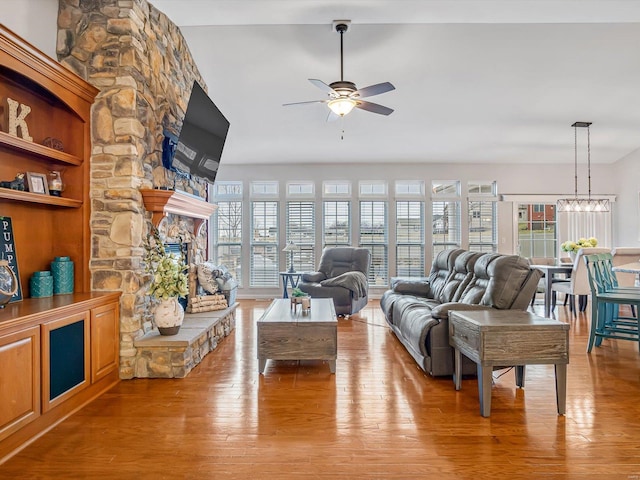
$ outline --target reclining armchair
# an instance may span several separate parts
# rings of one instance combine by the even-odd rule
[[[370,251],[364,248],[346,247],[329,247],[324,249],[322,254],[317,272],[303,273],[301,280],[297,285],[299,289],[315,298],[332,298],[337,315],[351,315],[361,310],[368,303],[368,273],[370,261]]]

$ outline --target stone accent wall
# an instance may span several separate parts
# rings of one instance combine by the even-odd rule
[[[151,216],[145,210],[138,188],[171,187],[206,197],[206,182],[179,179],[161,166],[163,128],[178,133],[175,125],[181,125],[188,102],[192,83],[195,79],[206,88],[179,29],[163,14],[145,0],[59,0],[57,51],[59,61],[101,90],[92,109],[91,207],[92,256],[90,266],[93,290],[122,290],[120,336],[120,378],[131,378],[135,376],[136,349],[133,342],[151,329],[151,305],[146,294],[148,279],[142,264],[143,240],[148,231]],[[164,220],[160,229],[167,241],[176,241],[176,237],[191,239],[194,254],[201,256],[206,244],[206,228],[202,229],[200,237],[194,239],[192,219],[177,217]]]

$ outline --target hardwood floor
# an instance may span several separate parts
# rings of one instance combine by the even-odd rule
[[[268,361],[264,376],[258,374],[255,322],[270,303],[265,301],[240,301],[236,331],[184,379],[140,379],[124,381],[0,466],[0,478],[194,478],[256,479],[333,478],[365,479],[414,478],[602,478],[640,479],[640,356],[637,343],[606,340],[601,347],[586,355],[589,319],[583,314],[571,319],[566,307],[558,306],[560,318],[571,323],[566,417],[556,414],[553,366],[527,366],[526,389],[516,389],[513,370],[494,380],[491,417],[480,417],[476,378],[464,378],[461,391],[455,392],[451,378],[435,378],[424,375],[387,327],[377,301],[372,302],[359,315],[339,320],[337,372],[332,376],[325,361]]]

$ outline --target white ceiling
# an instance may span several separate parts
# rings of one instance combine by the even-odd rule
[[[222,162],[240,164],[343,162],[370,163],[388,162],[481,163],[574,163],[574,132],[570,125],[576,121],[591,121],[591,162],[612,163],[640,147],[640,0],[493,0],[324,0],[150,0],[180,26],[213,99],[231,124]],[[352,25],[344,40],[345,78],[361,87],[386,81],[393,83],[397,90],[367,99],[396,110],[388,117],[357,110],[341,121],[326,123],[327,107],[321,104],[283,108],[283,103],[325,99],[325,94],[306,80],[313,77],[328,83],[340,79],[339,35],[331,29],[333,19],[351,19]],[[586,162],[586,131],[578,130],[579,162]]]

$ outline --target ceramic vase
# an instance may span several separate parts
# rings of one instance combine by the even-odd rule
[[[183,322],[184,316],[184,310],[177,297],[172,297],[166,300],[162,300],[161,299],[154,312],[154,321],[161,335],[173,335],[177,334]]]

